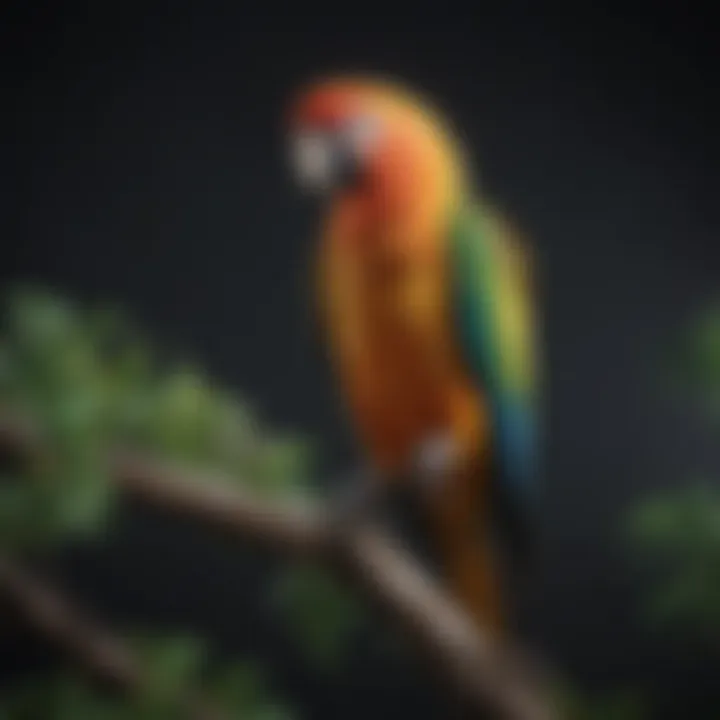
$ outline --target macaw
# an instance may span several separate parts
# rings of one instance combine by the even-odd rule
[[[347,76],[324,79],[303,88],[291,104],[288,125],[292,167],[301,185],[324,198],[325,210],[319,244],[317,286],[322,324],[343,399],[366,457],[368,470],[360,480],[366,491],[381,491],[401,483],[411,483],[421,496],[429,533],[440,555],[451,593],[473,618],[491,632],[501,633],[508,626],[502,567],[503,546],[520,547],[518,540],[527,539],[536,490],[538,381],[532,266],[525,242],[505,217],[473,190],[461,143],[440,115],[418,95],[400,85],[377,78]]]

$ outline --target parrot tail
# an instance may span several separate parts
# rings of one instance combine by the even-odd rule
[[[494,531],[488,483],[477,475],[477,469],[471,468],[455,477],[447,485],[444,492],[428,506],[431,533],[435,541],[436,556],[449,591],[480,628],[496,636],[503,637],[512,633],[512,611],[509,607],[505,581],[506,559],[499,551],[502,546]]]
[[[481,541],[476,530],[461,541],[458,537],[455,547],[446,549],[445,566],[450,588],[456,599],[465,609],[480,627],[495,635],[502,635],[506,628],[506,624],[499,571],[496,565],[497,559],[494,555],[490,543]]]

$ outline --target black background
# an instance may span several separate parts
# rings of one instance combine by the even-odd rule
[[[533,605],[533,634],[547,652],[591,689],[644,682],[660,699],[659,717],[691,717],[686,702],[700,710],[716,680],[710,661],[682,638],[657,637],[638,625],[638,571],[617,532],[622,510],[646,492],[719,467],[711,436],[664,398],[659,368],[675,331],[719,289],[717,119],[713,24],[699,16],[648,14],[626,5],[622,14],[576,2],[573,13],[489,5],[473,16],[386,19],[351,7],[342,21],[323,15],[260,17],[258,10],[199,3],[134,11],[64,5],[2,8],[2,192],[0,196],[3,280],[41,280],[79,298],[120,300],[172,350],[202,362],[216,377],[244,392],[273,424],[302,430],[321,440],[328,472],[351,461],[352,449],[313,333],[307,272],[315,220],[288,182],[279,131],[283,105],[296,85],[317,73],[354,68],[391,73],[431,93],[467,137],[486,187],[531,233],[543,259],[549,388],[546,487],[542,520],[545,558]],[[64,564],[68,583],[111,617],[129,621],[141,617],[211,632],[225,649],[258,655],[272,664],[278,683],[305,706],[308,718],[440,717],[414,671],[366,652],[355,657],[353,671],[330,683],[304,666],[251,598],[255,574],[234,548],[169,521],[137,511],[128,520],[123,539],[102,552],[85,551]],[[3,665],[17,667],[20,656],[8,654]]]

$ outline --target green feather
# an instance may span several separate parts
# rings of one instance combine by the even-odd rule
[[[528,277],[518,263],[522,260],[509,234],[491,213],[479,206],[466,206],[456,213],[450,227],[450,262],[453,302],[460,346],[471,372],[488,397],[493,423],[497,480],[510,495],[523,501],[533,493],[536,462],[536,357],[532,300]]]

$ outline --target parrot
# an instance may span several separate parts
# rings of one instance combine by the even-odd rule
[[[396,80],[351,74],[323,77],[301,87],[290,102],[285,127],[291,170],[299,186],[319,199],[320,214],[313,288],[317,313],[339,392],[361,450],[364,466],[352,483],[357,497],[379,497],[399,486],[411,487],[421,500],[428,535],[438,552],[449,592],[473,621],[495,635],[506,632],[509,610],[503,567],[509,560],[532,555],[532,528],[537,489],[539,370],[533,254],[522,232],[475,186],[460,136],[429,100]]]

